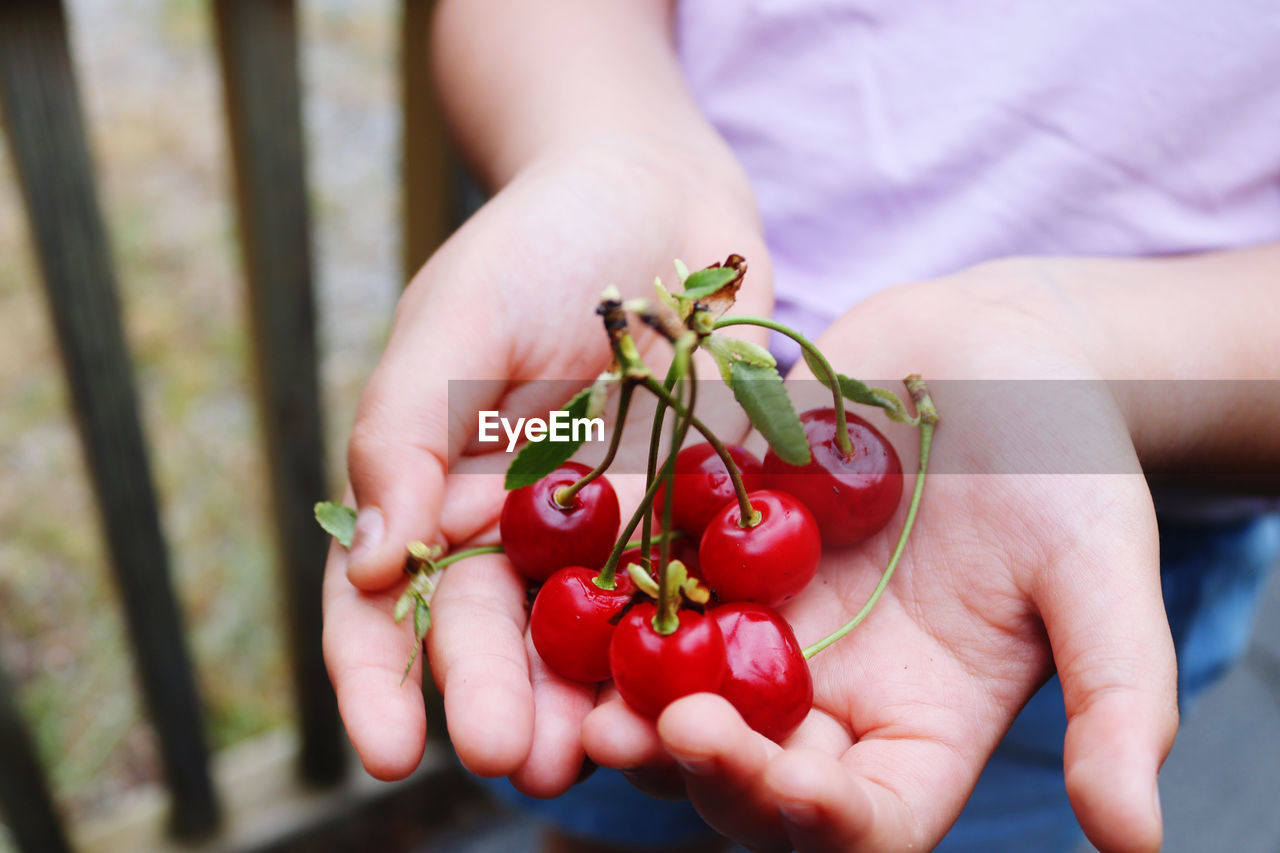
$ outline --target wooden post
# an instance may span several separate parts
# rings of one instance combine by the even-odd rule
[[[148,459],[138,414],[132,369],[124,341],[114,274],[98,202],[67,42],[62,4],[43,0],[8,0],[0,5],[0,100],[42,270],[48,299],[114,573],[121,595],[147,707],[158,736],[167,785],[172,796],[171,830],[180,837],[195,837],[211,831],[218,823],[218,808],[210,777],[201,714],[179,612],[176,606]]]
[[[9,679],[0,667],[0,806],[19,849],[25,853],[69,853],[70,848],[48,788],[46,778],[24,724]]]
[[[303,778],[318,785],[338,782],[345,771],[346,755],[335,698],[324,665],[321,648],[321,583],[328,539],[312,519],[312,505],[326,495],[312,295],[309,215],[305,182],[295,11],[292,0],[216,0],[212,5],[215,14],[230,138],[234,158],[239,222],[256,356],[259,411],[267,442],[275,524],[295,691],[303,743],[300,768]]]
[[[400,52],[402,114],[403,118],[402,154],[403,230],[403,276],[407,282],[449,234],[455,225],[455,194],[452,178],[453,158],[430,76],[428,36],[435,0],[403,0]]]

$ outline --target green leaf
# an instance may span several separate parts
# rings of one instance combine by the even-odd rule
[[[429,573],[435,569],[424,568],[416,572],[413,577],[408,588],[408,591],[425,600],[431,594],[434,589],[434,584]]]
[[[419,642],[414,645],[403,672],[400,684],[403,685],[411,671],[414,663],[419,652],[421,644]]]
[[[716,362],[723,380],[731,385],[731,368],[733,363],[741,362],[760,367],[776,367],[776,361],[770,352],[763,347],[750,341],[712,333],[702,341],[702,347],[712,355]]]
[[[422,563],[429,564],[443,556],[443,547],[437,544],[429,545],[421,541],[413,541],[406,546],[409,555],[414,559]]]
[[[423,599],[417,598],[415,603],[414,612],[414,628],[415,638],[420,644],[425,637],[431,625],[431,618],[429,606]]]
[[[843,396],[853,402],[882,408],[891,420],[900,423],[912,423],[916,420],[910,416],[897,396],[885,389],[869,386],[861,381],[841,374],[836,374]]]
[[[663,284],[660,278],[655,278],[654,286],[659,302],[668,308],[674,313],[681,314],[681,309],[676,299],[666,288]]]
[[[825,383],[827,379],[826,369],[819,359],[805,347],[801,347],[801,352],[804,360],[809,369],[817,380]]]
[[[680,586],[681,591],[686,599],[691,602],[698,604],[706,605],[710,600],[710,589],[695,577],[688,577]]]
[[[684,290],[680,295],[686,299],[697,300],[710,296],[737,278],[739,274],[736,269],[723,267],[710,267],[690,274],[686,280]]]
[[[628,566],[628,573],[631,578],[634,585],[642,592],[654,599],[658,598],[659,594],[659,587],[657,583],[645,569],[633,563]]]
[[[587,430],[583,430],[579,441],[551,441],[546,438],[528,443],[519,451],[506,472],[504,487],[508,490],[518,489],[532,484],[553,471],[573,456],[585,439]],[[586,417],[591,391],[590,386],[578,392],[563,408],[571,419]]]
[[[870,386],[859,380],[836,372],[836,378],[843,396],[853,402],[878,407],[884,410],[890,419],[899,423],[915,423],[918,421],[908,414],[898,397],[886,389]],[[827,379],[826,369],[820,359],[803,346],[801,352],[806,364],[817,379],[825,383]]]
[[[600,417],[604,412],[611,388],[620,382],[621,378],[620,372],[612,370],[602,372],[586,390],[588,395],[587,403],[584,409],[585,417],[592,418]]]
[[[416,593],[411,589],[407,589],[398,599],[394,608],[393,614],[393,618],[396,623],[400,623],[405,618],[416,599]]]
[[[736,399],[746,412],[752,424],[764,437],[777,456],[788,465],[805,465],[811,461],[811,453],[803,426],[786,391],[781,377],[775,368],[736,361],[731,364],[731,387]]]
[[[730,352],[720,336],[712,335],[704,340],[703,347],[713,357],[723,381],[728,385],[732,386],[732,366],[734,361]]]
[[[776,367],[777,362],[773,355],[765,348],[751,341],[737,338],[724,337],[726,344],[735,361],[745,362],[754,366],[771,368]]]
[[[315,518],[322,528],[345,547],[350,548],[355,530],[356,520],[356,511],[342,504],[333,502],[321,502],[314,505],[314,512]]]

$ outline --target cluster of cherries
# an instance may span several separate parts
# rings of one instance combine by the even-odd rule
[[[437,572],[467,556],[504,551],[516,570],[538,587],[530,618],[531,639],[546,666],[565,679],[591,684],[612,679],[624,700],[639,713],[655,718],[671,701],[696,692],[720,693],[751,727],[777,742],[792,734],[811,709],[814,688],[806,660],[847,634],[867,616],[886,587],[903,552],[919,505],[937,412],[919,375],[904,380],[916,408],[910,413],[895,394],[837,373],[817,347],[796,331],[765,317],[723,316],[743,281],[747,262],[733,254],[725,261],[692,274],[677,261],[683,292],[673,294],[654,282],[662,312],[607,292],[598,309],[614,355],[612,367],[566,406],[587,412],[603,407],[610,387],[620,387],[615,430],[605,460],[594,469],[567,460],[571,454],[528,444],[507,469],[508,494],[500,517],[501,546],[480,546],[444,556],[438,548],[411,542],[405,570],[411,577],[394,609],[397,623],[412,614],[415,645],[404,673],[409,671],[431,624],[429,601]],[[885,526],[900,504],[904,485],[900,460],[889,441],[865,420],[845,411],[844,399],[881,408],[892,421],[920,426],[920,464],[902,532],[874,591],[862,609],[835,632],[802,650],[789,623],[775,609],[800,593],[815,575],[823,547],[861,543]],[[605,474],[615,455],[632,393],[640,387],[656,396],[646,494],[621,532],[619,501]],[[710,354],[769,449],[763,462],[742,447],[724,445],[694,413],[697,385],[690,356],[698,347]],[[832,392],[833,405],[796,415],[770,353],[754,343],[717,334],[735,324],[776,330],[798,342],[810,369]],[[644,364],[626,326],[628,310],[671,341],[674,357],[665,383],[658,382]],[[336,504],[318,504],[317,521],[349,548],[356,511]],[[666,411],[673,412],[671,452],[658,471],[659,434]],[[690,427],[701,433],[707,443],[683,447]],[[628,538],[643,521],[640,548],[628,547]],[[661,531],[651,535],[655,515]]]
[[[530,627],[533,644],[549,668],[564,678],[588,684],[612,679],[624,700],[636,711],[654,718],[673,700],[700,691],[725,696],[753,729],[778,742],[792,733],[812,708],[813,686],[806,658],[788,622],[774,609],[799,593],[814,577],[824,544],[840,547],[861,542],[882,528],[894,514],[903,492],[902,468],[891,443],[869,423],[851,414],[845,415],[848,443],[838,441],[836,411],[824,407],[800,415],[811,451],[808,465],[791,466],[769,451],[763,463],[745,448],[701,443],[679,450],[670,482],[671,569],[682,571],[682,589],[704,589],[679,601],[674,630],[662,631],[659,604],[649,600],[663,564],[660,545],[628,550],[612,560],[620,518],[618,499],[607,479],[583,465],[568,461],[544,479],[508,493],[499,524],[504,549],[516,570],[540,587],[532,608]],[[651,503],[663,507],[668,483],[659,483]]]

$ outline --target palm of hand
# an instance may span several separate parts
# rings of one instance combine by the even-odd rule
[[[487,775],[508,774],[529,793],[548,795],[564,789],[578,773],[583,747],[602,765],[654,769],[677,757],[686,791],[709,821],[749,844],[819,850],[892,847],[936,841],[954,819],[983,762],[1018,709],[1049,670],[1051,646],[1072,718],[1066,747],[1067,785],[1086,832],[1103,849],[1145,849],[1159,842],[1158,810],[1152,808],[1154,776],[1176,728],[1171,644],[1160,604],[1151,506],[1144,484],[1135,476],[1059,476],[935,476],[900,573],[868,623],[815,661],[816,710],[783,750],[749,731],[724,701],[706,695],[687,698],[669,708],[656,726],[631,714],[613,693],[566,683],[546,671],[525,639],[524,587],[501,557],[474,559],[447,573],[435,600],[436,623],[428,642],[434,675],[444,685],[453,741],[469,767]],[[374,775],[401,776],[416,763],[422,730],[421,705],[387,688],[406,643],[406,633],[388,628],[392,596],[355,592],[342,574],[343,554],[335,553],[326,579],[328,618],[326,648],[347,727]],[[862,324],[856,337],[837,326],[825,348],[839,368],[841,346],[853,342],[882,359],[857,372],[874,377],[917,368],[928,376],[1073,376],[1071,360],[1026,361],[1027,352],[1046,348],[1033,314],[988,309],[969,326],[1001,344],[996,357],[974,346],[974,335],[920,334],[936,346],[909,352],[884,333],[893,322]],[[829,632],[862,603],[889,548],[885,538],[853,554],[829,554],[816,583],[787,609],[803,643]],[[1030,453],[1072,446],[1078,437],[1057,432],[1042,409],[1015,425],[939,398],[945,420],[938,447],[950,440],[977,472],[1030,434]],[[480,531],[498,513],[493,500],[468,501],[451,475],[447,511],[438,527],[456,543]],[[570,336],[560,336],[560,348],[505,353],[507,374],[518,380],[564,374]],[[1104,398],[1085,424],[1114,459],[1133,458],[1123,423]],[[917,302],[907,299],[904,317],[918,323]],[[885,311],[883,298],[860,312]],[[358,636],[346,654],[340,643]]]
[[[698,696],[670,708],[656,729],[615,701],[592,714],[585,731],[588,752],[599,761],[617,766],[662,768],[668,750],[683,759],[711,759],[715,770],[705,778],[685,772],[686,789],[709,821],[734,838],[756,846],[789,848],[803,843],[806,833],[784,823],[777,805],[811,802],[839,812],[843,842],[881,849],[935,844],[959,812],[983,765],[1023,704],[1052,671],[1051,635],[1061,657],[1078,650],[1080,658],[1063,678],[1079,701],[1123,680],[1141,659],[1096,661],[1088,655],[1088,627],[1070,623],[1065,607],[1083,607],[1102,614],[1141,591],[1142,583],[1107,575],[1127,557],[1109,546],[1130,537],[1150,510],[1143,485],[1130,479],[1102,500],[1093,477],[1074,477],[1074,488],[1064,489],[1061,478],[1007,475],[979,477],[943,475],[929,480],[921,513],[902,564],[870,617],[851,634],[814,657],[815,711],[786,745],[792,761],[788,764],[783,749],[748,731],[727,704]],[[868,545],[827,555],[813,584],[783,610],[804,646],[834,630],[866,601],[890,552],[894,525]]]
[[[689,697],[671,706],[654,726],[615,700],[602,705],[583,723],[587,753],[604,765],[646,769],[646,785],[670,785],[674,755],[683,788],[709,822],[738,841],[763,849],[825,850],[927,848],[938,841],[959,813],[985,762],[1023,704],[1056,666],[1062,679],[1070,724],[1065,756],[1068,790],[1086,833],[1102,849],[1151,849],[1159,845],[1159,810],[1153,806],[1155,772],[1169,747],[1176,724],[1172,648],[1159,594],[1154,513],[1124,426],[1101,382],[1071,384],[1071,405],[992,413],[989,387],[931,382],[942,420],[917,525],[895,577],[868,620],[811,661],[815,685],[814,712],[782,748],[747,729],[727,703],[709,696]],[[827,553],[815,582],[783,610],[804,646],[838,627],[865,602],[885,565],[906,506],[887,530],[858,548]],[[1084,375],[1056,359],[995,364],[989,348],[968,362],[963,344],[920,354],[925,363],[943,351],[949,363],[933,365],[931,375]],[[856,337],[837,327],[828,353],[838,367],[839,341],[855,340],[869,352],[895,355],[894,342]],[[911,433],[898,430],[893,439],[900,451],[910,446]],[[1036,390],[1035,386],[996,388],[995,396]]]
[[[399,680],[412,639],[409,625],[395,625],[390,616],[403,583],[404,544],[415,539],[445,540],[456,549],[490,535],[501,508],[501,470],[510,457],[475,442],[475,413],[484,408],[543,418],[572,392],[564,378],[590,379],[609,365],[608,342],[592,310],[605,286],[616,285],[628,296],[651,296],[649,275],[669,270],[673,256],[697,265],[737,250],[752,255],[751,310],[767,313],[771,298],[768,262],[749,204],[683,175],[654,174],[677,164],[626,163],[613,152],[526,172],[463,226],[423,269],[403,297],[384,357],[362,398],[348,453],[353,486],[360,509],[376,507],[382,534],[361,554],[362,520],[353,554],[331,548],[324,584],[325,656],[347,730],[368,771],[379,778],[402,778],[417,766],[425,745],[425,720],[416,665],[403,686]],[[566,788],[580,770],[582,750],[576,727],[595,692],[549,678],[525,643],[524,584],[500,556],[460,562],[446,574],[435,597],[428,649],[433,675],[445,690],[451,737],[465,764],[486,775],[512,775],[525,790],[545,794]],[[648,429],[632,428],[627,445],[644,444]],[[645,351],[662,352],[666,344],[640,336]]]

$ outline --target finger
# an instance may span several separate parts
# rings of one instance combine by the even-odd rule
[[[432,599],[433,626],[426,639],[432,672],[444,697],[447,724],[453,745],[464,766],[481,776],[501,776],[513,773],[524,764],[533,743],[534,699],[523,633],[526,620],[524,584],[503,555],[483,555],[456,562],[446,570]]]
[[[613,684],[602,687],[597,706],[584,720],[582,726],[582,742],[588,756],[599,766],[617,768],[638,789],[649,795],[665,799],[679,799],[685,797],[683,781],[675,762],[662,743],[653,720],[637,713],[624,703]]]
[[[505,384],[494,377],[507,376],[507,347],[498,336],[485,336],[477,331],[487,311],[482,292],[467,301],[442,288],[429,289],[423,277],[406,291],[390,341],[361,398],[348,447],[348,469],[359,512],[348,571],[352,583],[365,590],[383,589],[397,580],[403,564],[405,544],[416,539],[435,540],[449,461],[457,456],[472,431],[477,411],[493,407]],[[419,317],[436,319],[428,336]]]
[[[560,678],[545,665],[526,631],[526,650],[530,664],[534,711],[533,739],[529,755],[521,768],[511,775],[510,781],[519,790],[529,796],[547,798],[558,796],[572,786],[581,773],[585,754],[582,746],[581,723],[595,704],[596,685],[585,685]]]
[[[327,669],[337,697],[339,709],[349,737],[369,774],[383,781],[404,778],[418,766],[425,748],[426,722],[421,686],[421,659],[417,661],[402,684],[403,670],[414,643],[411,626],[393,622],[394,595],[364,593],[352,586],[345,572],[346,550],[335,542],[331,547],[322,589],[324,614],[322,643]]]
[[[765,773],[765,784],[778,810],[789,838],[799,851],[849,850],[930,849],[938,843],[957,817],[976,781],[989,748],[956,744],[956,731],[945,726],[908,733],[889,730],[869,733],[837,759],[831,753],[792,746],[773,759]],[[919,714],[919,708],[911,708],[908,713]]]
[[[680,767],[688,796],[704,820],[720,832],[755,849],[782,847],[786,839],[764,781],[764,772],[771,758],[781,752],[781,747],[749,728],[738,713],[724,698],[710,694],[697,694],[679,700],[668,707],[659,718],[657,728],[666,748]]]
[[[1064,761],[1068,794],[1083,829],[1097,848],[1106,851],[1158,850],[1163,836],[1156,775],[1171,747],[1177,730],[1176,661],[1159,585],[1157,533],[1149,501],[1136,500],[1128,517],[1117,517],[1116,503],[1107,505],[1107,524],[1098,526],[1097,546],[1074,550],[1051,568],[1037,596],[1062,684],[1068,723]]]
[[[439,518],[439,530],[453,547],[499,543],[497,523],[506,497],[501,466],[510,462],[511,457],[504,454],[495,459],[493,453],[482,457],[463,456],[453,462],[447,477],[445,488],[446,499]]]
[[[772,798],[783,829],[797,853],[836,853],[858,849],[890,850],[912,848],[914,834],[892,834],[895,829],[902,830],[909,823],[903,805],[889,791],[851,773],[834,757],[822,752],[797,749],[778,754],[765,770],[764,784]]]
[[[584,721],[582,735],[587,754],[599,765],[619,769],[629,769],[647,767],[669,767],[673,763],[658,736],[654,721],[632,710],[624,701],[611,682],[602,687],[597,706]]]

